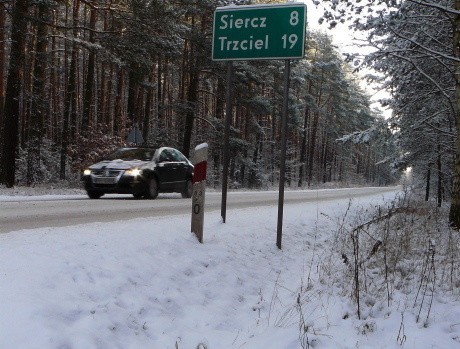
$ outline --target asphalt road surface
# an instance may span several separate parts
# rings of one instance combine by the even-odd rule
[[[25,229],[65,226],[95,222],[109,222],[144,217],[153,217],[191,214],[191,199],[182,199],[179,194],[161,194],[156,200],[137,200],[128,195],[114,195],[104,196],[98,200],[91,200],[84,196],[73,196],[69,198],[62,196],[43,199],[43,197],[26,199],[22,198],[15,200],[13,196],[6,201],[0,201],[0,234]],[[318,190],[285,191],[285,206],[294,203],[325,201],[348,198],[368,196],[398,190],[398,187],[371,187],[369,188],[361,188]],[[228,191],[227,210],[261,206],[272,206],[278,204],[278,192],[274,191],[248,192],[238,192]],[[205,212],[221,210],[221,192],[207,192],[205,203]]]

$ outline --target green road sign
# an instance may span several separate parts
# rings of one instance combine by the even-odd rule
[[[304,57],[305,34],[306,28],[306,5],[298,3],[290,3],[279,5],[267,5],[231,6],[217,8],[214,15],[212,60],[247,60],[270,59],[298,59]]]

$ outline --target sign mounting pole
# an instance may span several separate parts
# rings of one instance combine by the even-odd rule
[[[228,180],[229,158],[229,138],[230,128],[232,116],[232,91],[233,65],[233,61],[227,61],[227,80],[226,103],[226,108],[225,127],[224,136],[223,159],[222,191],[221,216],[224,224],[226,221],[226,210],[227,196]]]
[[[283,106],[282,112],[281,133],[281,142],[280,165],[279,191],[278,210],[277,233],[277,240],[276,244],[279,249],[281,249],[283,217],[284,201],[285,169],[286,152],[287,142],[287,131],[288,125],[287,121],[288,115],[288,105],[290,78],[290,59],[285,60],[284,77],[284,83]]]

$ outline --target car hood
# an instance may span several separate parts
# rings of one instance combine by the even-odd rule
[[[106,160],[102,161],[90,166],[90,169],[94,170],[106,168],[110,169],[114,169],[125,170],[133,168],[140,168],[148,163],[149,162],[138,160],[126,161],[118,159],[119,160]]]

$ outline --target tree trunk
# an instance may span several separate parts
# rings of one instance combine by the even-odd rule
[[[6,51],[5,28],[5,23],[6,11],[3,6],[0,6],[0,110],[2,110],[4,105],[5,93],[4,79],[5,71],[4,69],[6,61]],[[0,112],[0,129],[1,127],[1,114]]]
[[[146,142],[146,144],[149,144],[150,133],[151,117],[151,110],[154,90],[150,87],[149,87],[146,94],[145,110],[144,115],[143,127],[142,127],[144,142]],[[151,83],[152,83],[151,78],[150,76],[149,81]]]
[[[310,109],[308,105],[307,105],[305,110],[303,130],[302,133],[300,152],[299,176],[298,187],[302,187],[304,174],[306,171],[307,148],[308,127],[310,119]],[[309,83],[309,94],[311,87],[311,83]]]
[[[188,68],[188,85],[187,92],[186,111],[182,142],[182,152],[187,157],[190,155],[191,139],[195,115],[197,106],[196,103],[198,99],[199,74],[197,65],[198,61],[196,55],[195,44],[192,39],[185,42],[185,48],[189,48],[183,53],[187,54]],[[192,36],[195,34],[195,17],[191,16]]]
[[[437,206],[440,207],[441,207],[442,203],[442,191],[443,193],[442,184],[442,168],[441,158],[440,154],[438,154],[437,165],[438,178],[437,193]]]
[[[24,63],[25,57],[24,51],[25,47],[25,37],[27,34],[27,16],[29,4],[29,0],[16,0],[12,10],[11,37],[10,61],[6,88],[5,103],[3,113],[3,124],[2,151],[0,171],[0,184],[4,184],[8,187],[13,187],[15,182],[15,157],[18,140],[20,104],[21,80],[21,69]]]
[[[55,11],[53,14],[53,23],[51,47],[51,51],[52,55],[51,62],[52,67],[50,80],[51,84],[51,90],[50,103],[52,107],[50,112],[51,120],[48,124],[48,138],[54,143],[58,145],[61,134],[59,131],[59,121],[62,114],[61,108],[62,108],[60,95],[61,91],[61,77],[59,71],[62,62],[57,49],[58,46],[56,37],[57,35],[57,31],[56,27],[58,19],[58,15]]]
[[[221,165],[222,167],[221,158],[222,149],[221,138],[218,136],[222,133],[217,133],[213,142],[213,171],[213,185],[215,189],[221,183],[218,183],[219,174],[221,173]],[[222,122],[222,126],[224,123],[224,110],[225,92],[225,88],[224,79],[219,77],[217,81],[217,89],[215,103],[214,113],[214,117]]]
[[[83,102],[83,112],[81,124],[81,132],[85,137],[87,134],[88,128],[91,123],[90,115],[91,113],[91,106],[93,103],[94,98],[93,95],[94,88],[95,66],[95,54],[92,48],[89,51],[86,79],[85,84],[85,88]],[[90,17],[89,28],[90,26],[89,42],[93,44],[95,40],[94,31],[96,27],[97,15],[97,10],[91,7],[90,13]]]
[[[127,112],[127,117],[132,126],[134,124],[136,116],[136,103],[138,91],[138,84],[136,80],[136,73],[135,68],[131,67],[129,72],[128,89]]]
[[[453,174],[453,180],[451,204],[449,218],[450,224],[454,227],[460,230],[460,64],[457,60],[456,65],[456,114],[455,119],[456,131],[456,156]],[[455,17],[453,28],[453,39],[455,57],[460,58],[460,16],[458,13]],[[456,0],[454,6],[456,11],[460,11],[460,0]]]
[[[113,129],[115,134],[119,135],[124,128],[125,127],[124,123],[123,108],[123,101],[124,99],[123,92],[125,89],[125,83],[124,72],[123,68],[119,68],[117,80],[117,91],[115,101],[115,110],[113,118]]]
[[[439,133],[438,135],[437,142],[437,177],[438,181],[437,186],[437,203],[438,207],[441,207],[442,203],[442,195],[443,191],[442,184],[442,171],[441,150],[441,146],[439,137]],[[438,124],[438,130],[440,127],[439,122]]]
[[[74,42],[72,45],[72,51],[69,72],[66,95],[64,110],[64,115],[62,135],[60,159],[60,179],[66,179],[68,150],[72,138],[76,130],[74,128],[76,124],[77,90],[77,68],[78,48]],[[74,0],[73,19],[73,23],[74,27],[73,32],[73,36],[76,40],[79,31],[75,28],[78,22],[79,8],[80,0]]]
[[[182,153],[188,158],[190,154],[191,138],[196,110],[196,106],[198,98],[198,89],[199,75],[197,70],[195,67],[191,67],[190,79],[189,84],[187,95],[187,108],[184,131],[182,147]]]
[[[33,78],[31,112],[29,126],[28,140],[27,171],[26,181],[28,186],[32,185],[41,179],[37,177],[40,166],[41,148],[43,131],[44,119],[47,109],[45,105],[46,101],[45,84],[47,61],[47,47],[48,43],[47,34],[47,24],[50,12],[47,4],[41,1],[38,5],[38,24],[37,26],[35,54],[35,64]]]
[[[26,149],[29,136],[29,126],[31,114],[31,99],[33,80],[33,71],[35,56],[34,52],[36,43],[36,37],[33,35],[29,35],[30,39],[26,38],[25,55],[25,59],[22,71],[22,81],[20,107],[20,119],[19,123],[21,130],[19,134],[20,146],[22,149]],[[31,18],[38,16],[38,9],[29,10],[28,16]],[[35,3],[30,3],[31,7]]]
[[[329,148],[327,135],[325,132],[323,139],[324,144],[323,145],[322,167],[322,179],[323,183],[326,183],[327,181],[327,174],[328,160],[328,156]]]
[[[259,148],[261,141],[261,136],[259,132],[256,133],[256,138],[254,143],[254,147],[252,159],[252,165],[249,171],[248,185],[250,189],[255,188],[257,188],[259,185],[257,181],[257,175],[259,171],[258,165],[259,152]]]
[[[308,154],[308,187],[310,187],[312,181],[313,173],[313,165],[314,155],[316,147],[316,138],[319,120],[319,114],[320,113],[316,112],[314,114],[312,128],[311,133],[310,146]]]
[[[425,201],[428,201],[429,199],[430,192],[431,170],[431,163],[428,164],[428,165],[426,181],[425,196]]]
[[[156,100],[157,98],[156,108],[156,112],[157,122],[156,126],[155,139],[155,145],[163,145],[163,143],[167,137],[165,117],[163,101],[164,101],[163,94],[163,73],[164,75],[163,67],[164,63],[162,58],[160,56],[158,59],[157,69]],[[185,78],[182,78],[182,86],[185,86]],[[182,71],[185,72],[184,64]],[[182,75],[185,76],[185,74]],[[183,100],[183,98],[180,99]]]

